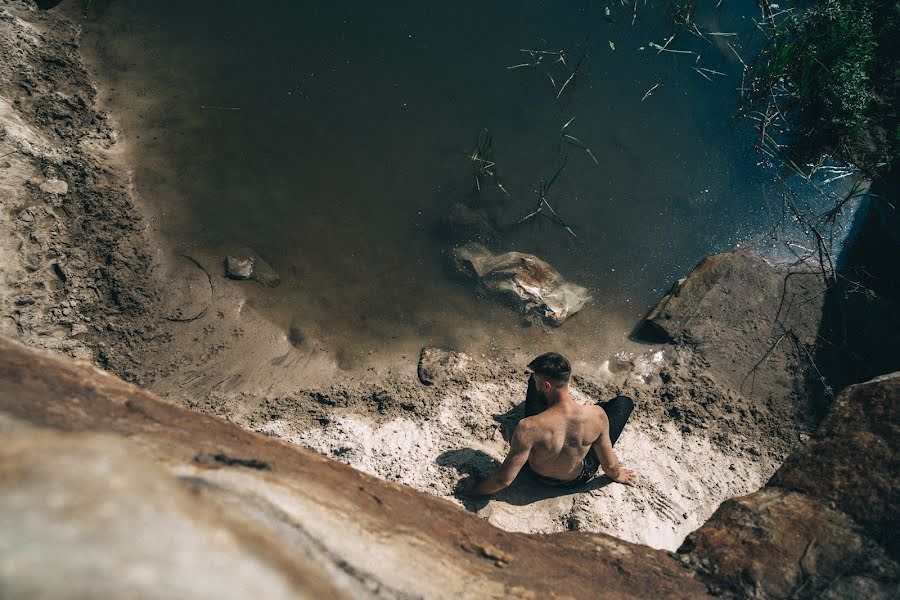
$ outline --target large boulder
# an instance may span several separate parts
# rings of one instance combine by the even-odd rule
[[[809,386],[817,372],[810,358],[815,356],[825,300],[825,287],[818,265],[804,263],[772,265],[752,249],[738,249],[705,258],[651,310],[636,331],[637,337],[647,341],[684,343],[691,346],[709,365],[714,378],[744,396],[771,400],[782,421],[799,409],[813,411]]]
[[[508,301],[525,315],[533,315],[552,325],[560,325],[567,319],[582,309],[591,296],[586,288],[567,281],[548,263],[533,255],[517,252],[495,254],[479,243],[471,243],[460,247],[453,248],[449,254],[451,268],[460,275],[476,282],[486,293]]]
[[[770,485],[809,494],[845,512],[864,528],[868,534],[883,544],[895,560],[900,558],[900,416],[900,371],[848,388],[835,400],[828,415],[812,438],[788,459],[771,480]]]
[[[723,326],[740,327],[745,325],[755,326],[758,320],[772,321],[791,316],[801,308],[813,315],[821,316],[823,285],[820,280],[820,272],[812,265],[772,265],[756,252],[748,249],[738,249],[706,257],[684,278],[678,280],[669,291],[646,316],[638,331],[639,336],[649,341],[690,341],[699,344],[721,340]]]
[[[812,439],[788,459],[765,488],[751,495],[725,502],[704,526],[689,536],[679,551],[692,564],[715,581],[714,587],[747,598],[896,598],[900,576],[897,525],[900,519],[900,426],[897,416],[900,405],[900,373],[848,388],[836,399],[831,412]]]

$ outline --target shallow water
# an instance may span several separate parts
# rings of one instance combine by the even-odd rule
[[[86,49],[131,148],[138,191],[161,215],[156,226],[175,246],[220,255],[235,247],[252,246],[280,271],[284,283],[272,290],[246,283],[253,305],[279,324],[296,323],[306,334],[329,342],[345,367],[364,364],[371,352],[411,352],[427,343],[482,353],[496,347],[533,351],[556,348],[584,361],[624,344],[632,326],[672,283],[707,254],[766,239],[773,225],[762,191],[773,196],[796,182],[780,182],[752,147],[752,123],[735,120],[742,66],[724,40],[749,56],[756,3],[732,3],[696,20],[706,31],[741,32],[742,38],[710,36],[711,42],[682,33],[668,48],[697,51],[700,56],[656,52],[648,42],[664,43],[672,30],[662,9],[642,4],[632,25],[632,5],[608,4],[614,24],[604,20],[604,2],[468,1],[438,2],[158,1],[94,1],[86,16]],[[565,146],[569,161],[548,197],[579,237],[578,241],[548,220],[535,219],[504,237],[506,248],[536,253],[573,280],[590,288],[595,300],[559,330],[524,326],[514,311],[474,296],[470,288],[446,276],[443,253],[448,244],[433,229],[452,202],[477,203],[469,154],[482,127],[492,132],[498,171],[509,194],[507,213],[525,215],[534,208],[539,178],[551,176],[559,161],[561,126],[575,116],[567,131],[589,145],[599,164],[577,146]],[[539,68],[507,68],[528,60],[519,49],[564,50],[569,66],[588,53],[577,76],[556,99],[567,70],[547,57]],[[707,80],[690,67],[695,65],[721,72]]]

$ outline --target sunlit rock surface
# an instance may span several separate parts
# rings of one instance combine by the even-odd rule
[[[591,296],[586,288],[567,281],[549,264],[533,255],[516,252],[495,254],[479,243],[472,243],[450,250],[450,260],[452,268],[461,275],[477,282],[486,293],[502,298],[518,308],[523,314],[536,316],[554,325],[560,325],[567,319],[582,309]]]
[[[686,277],[679,280],[648,314],[642,326],[641,334],[645,337],[665,341],[689,341],[699,343],[707,343],[722,337],[722,323],[729,323],[735,328],[760,326],[753,318],[765,317],[771,322],[787,321],[797,317],[807,318],[815,331],[824,301],[821,274],[814,264],[783,265],[773,266],[751,249],[738,249],[706,257]]]
[[[833,414],[806,448],[797,453],[763,491],[725,503],[710,521],[688,539],[679,556],[597,534],[574,532],[541,536],[504,532],[440,499],[376,479],[308,451],[239,428],[223,420],[176,407],[91,366],[31,350],[0,337],[0,405],[2,512],[0,571],[11,597],[58,597],[115,596],[136,590],[141,597],[243,597],[248,585],[266,597],[598,597],[699,597],[711,591],[742,597],[888,597],[896,591],[898,576],[893,531],[897,511],[896,418],[900,376],[852,387],[837,400]],[[856,435],[860,441],[839,446]],[[45,577],[50,570],[65,577]]]

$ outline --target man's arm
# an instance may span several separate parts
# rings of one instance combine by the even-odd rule
[[[530,425],[520,422],[515,431],[512,439],[507,457],[499,468],[470,491],[461,490],[470,495],[484,496],[493,494],[509,486],[515,478],[528,459],[533,442]]]
[[[591,445],[599,459],[602,471],[614,481],[627,485],[633,485],[632,479],[634,475],[633,471],[621,466],[613,450],[609,434],[609,424],[604,412],[603,419],[603,426],[601,436]]]

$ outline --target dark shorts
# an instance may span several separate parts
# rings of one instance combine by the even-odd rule
[[[592,447],[583,460],[583,466],[580,475],[574,479],[569,481],[565,481],[541,475],[533,471],[531,471],[535,478],[542,483],[549,486],[560,487],[572,487],[581,485],[587,482],[595,476],[600,466],[599,460]]]

